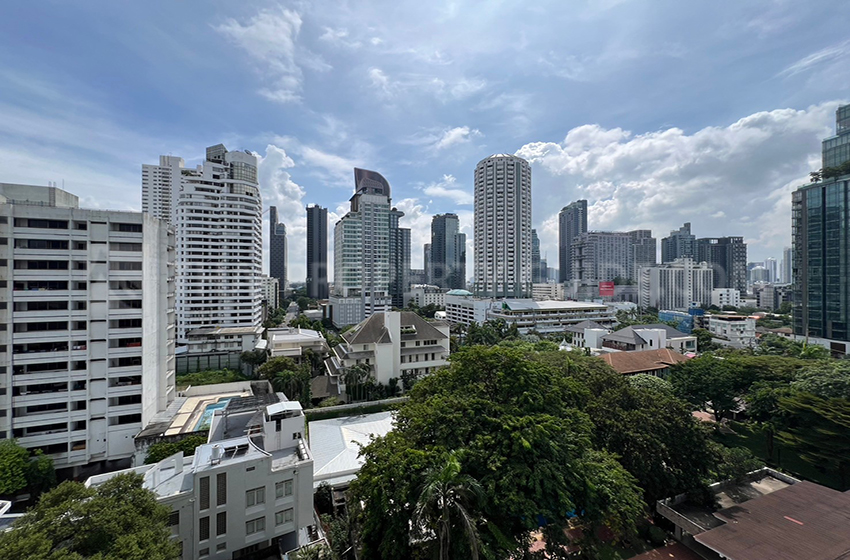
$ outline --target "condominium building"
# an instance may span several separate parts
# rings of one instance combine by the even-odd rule
[[[670,263],[680,258],[696,259],[696,237],[691,232],[691,223],[687,222],[678,230],[671,231],[669,236],[662,239],[661,247],[662,263]]]
[[[532,289],[532,299],[536,301],[549,301],[551,300],[560,301],[565,299],[565,293],[564,284],[560,283],[534,283]]]
[[[51,454],[57,468],[79,467],[100,461],[112,466],[128,460],[134,453],[133,436],[174,398],[174,273],[174,235],[166,222],[143,213],[80,209],[77,197],[58,188],[0,184],[0,355],[0,438],[17,438],[21,446]]]
[[[262,275],[260,279],[262,288],[263,300],[266,312],[265,315],[267,315],[278,309],[281,304],[279,285],[279,279],[271,276]]]
[[[657,262],[656,240],[652,235],[650,230],[636,230],[628,232],[632,246],[631,249],[632,253],[631,274],[629,278],[635,282],[639,282],[639,272],[641,268],[654,266]]]
[[[535,284],[545,282],[543,272],[541,269],[540,241],[536,229],[531,229],[532,245],[532,283]]]
[[[487,312],[491,304],[494,300],[491,298],[480,298],[476,297],[470,292],[466,290],[457,289],[449,291],[445,295],[446,318],[449,323],[456,324],[469,325],[473,323],[482,324],[487,321]]]
[[[520,333],[525,334],[532,331],[542,334],[563,333],[567,327],[589,320],[606,325],[612,325],[616,319],[615,311],[606,305],[588,302],[564,301],[534,301],[529,299],[519,300],[507,299],[491,303],[487,313],[487,320],[503,320],[509,326],[516,325]]]
[[[697,262],[705,262],[712,266],[714,287],[735,288],[743,293],[747,293],[747,246],[742,237],[724,237],[720,238],[701,238],[696,240]]]
[[[328,242],[327,237],[328,226],[327,221],[327,209],[317,205],[309,205],[307,209],[307,276],[306,281],[307,297],[321,301],[329,298],[327,271]]]
[[[725,306],[730,306],[737,307],[741,306],[741,294],[739,290],[732,288],[714,288],[711,293],[711,304],[722,309]]]
[[[627,279],[632,277],[634,266],[634,257],[631,234],[624,232],[587,232],[578,235],[571,241],[571,252],[572,264],[571,268],[572,280],[585,284],[591,284],[601,281],[612,281],[617,278]]]
[[[222,144],[207,148],[205,161],[194,169],[183,168],[183,159],[166,156],[161,157],[159,166],[143,165],[142,175],[143,211],[168,221],[175,225],[177,257],[177,342],[184,345],[188,331],[210,326],[227,327],[257,326],[261,323],[263,294],[260,278],[262,271],[262,203],[257,180],[257,159],[253,154],[245,152],[229,152]]]
[[[455,214],[439,214],[432,217],[430,252],[431,283],[442,288],[451,289],[463,289],[466,285],[466,235],[460,232],[459,217]]]
[[[573,263],[572,256],[572,243],[575,238],[588,231],[587,220],[587,200],[579,200],[564,207],[559,214],[559,282],[563,283],[572,280],[574,276],[572,270]]]
[[[287,232],[285,224],[279,221],[277,209],[274,205],[269,207],[269,275],[278,280],[279,300],[284,301],[287,285],[288,257]]]
[[[640,306],[645,307],[654,307],[658,309],[677,310],[684,311],[690,308],[694,303],[707,305],[711,304],[713,284],[713,269],[705,263],[695,263],[691,258],[681,258],[669,263],[640,269]]]
[[[729,314],[731,315],[710,315],[708,319],[708,330],[715,336],[727,341],[727,345],[736,348],[753,347],[756,343],[756,318],[747,316]]]
[[[822,144],[822,168],[834,168],[850,160],[850,105],[845,105],[839,107],[836,111],[836,135],[824,140]]]
[[[350,211],[334,225],[334,288],[329,303],[332,321],[338,328],[357,323],[377,312],[389,311],[394,304],[394,298],[402,297],[407,287],[403,286],[409,270],[410,240],[409,230],[399,231],[398,222],[403,213],[391,207],[391,195],[389,182],[377,172],[355,168],[355,193],[350,200]]]
[[[509,154],[495,154],[480,161],[476,167],[474,177],[474,239],[475,293],[483,297],[530,297],[532,280],[531,269],[531,228],[532,214],[531,191],[531,167],[524,159]]]
[[[410,302],[420,307],[431,305],[441,307],[445,307],[445,300],[446,290],[435,285],[419,284],[417,285],[412,285],[410,291]]]
[[[792,262],[793,260],[793,253],[791,247],[785,247],[783,250],[783,255],[780,264],[780,282],[783,284],[791,284],[793,281],[793,276],[792,272],[793,266]]]
[[[316,539],[317,525],[313,512],[313,457],[303,435],[305,423],[301,405],[296,401],[285,401],[282,394],[272,395],[274,402],[257,408],[256,397],[231,399],[212,416],[208,442],[195,450],[194,456],[184,456],[182,451],[157,463],[91,477],[85,483],[88,487],[97,486],[120,474],[135,473],[143,475],[143,487],[153,492],[159,502],[172,510],[169,522],[173,538],[179,543],[182,558],[221,560],[251,556],[261,558],[278,557]]]

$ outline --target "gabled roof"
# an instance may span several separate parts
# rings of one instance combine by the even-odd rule
[[[565,331],[582,334],[584,333],[584,329],[598,329],[609,330],[609,327],[604,326],[594,321],[586,320],[581,322],[574,325],[571,325],[565,328]]]
[[[643,330],[652,330],[659,329],[665,331],[667,339],[679,338],[683,337],[690,336],[668,325],[660,324],[638,325],[630,326],[620,330],[611,333],[603,337],[603,341],[613,341],[639,345],[645,344],[647,341],[642,338],[636,331]]]
[[[392,339],[385,322],[385,313],[376,313],[342,336],[350,344],[372,344],[391,343]],[[404,331],[403,336],[404,340],[440,340],[449,338],[434,326],[441,323],[431,323],[413,312],[403,311],[399,312],[400,317],[400,325]]]
[[[417,330],[415,336],[411,335],[405,335],[405,340],[440,340],[449,338],[440,331],[431,323],[414,312],[401,312],[401,327],[413,327]],[[434,324],[446,324],[441,321]]]
[[[613,352],[602,355],[601,358],[613,368],[617,372],[623,374],[632,374],[651,371],[663,370],[672,365],[686,361],[690,358],[686,356],[670,349],[658,349],[656,350],[651,350],[627,352]]]
[[[343,334],[343,338],[350,344],[386,343],[391,342],[389,334],[384,324],[384,313],[376,313],[364,321],[359,324],[350,331]]]

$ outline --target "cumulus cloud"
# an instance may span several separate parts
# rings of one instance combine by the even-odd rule
[[[436,151],[440,151],[458,144],[469,142],[472,137],[481,135],[480,131],[476,129],[471,129],[467,126],[462,126],[445,130],[439,139],[434,143],[433,147]]]
[[[304,201],[305,189],[294,182],[288,170],[295,167],[295,163],[282,148],[271,144],[266,147],[265,155],[257,154],[259,160],[258,177],[264,205],[264,254],[268,256],[269,206],[277,207],[279,220],[285,224],[287,233],[287,276],[290,281],[303,281],[306,276],[306,213]],[[266,269],[268,258],[264,258],[264,269]]]
[[[618,128],[608,129],[595,124],[579,126],[569,131],[562,142],[535,142],[524,145],[516,154],[532,162],[534,170],[536,222],[543,222],[546,239],[541,235],[541,245],[554,255],[558,237],[551,227],[555,209],[577,199],[586,197],[589,202],[589,228],[598,230],[650,228],[659,239],[686,221],[692,221],[696,236],[743,235],[764,256],[777,254],[790,242],[790,191],[806,180],[809,171],[819,166],[820,140],[831,134],[836,102],[828,102],[802,110],[782,109],[755,113],[727,126],[704,128],[690,134],[676,128],[636,135]]]
[[[241,22],[231,18],[214,28],[220,33],[248,54],[258,66],[268,84],[259,90],[260,95],[277,102],[288,103],[300,101],[303,77],[302,65],[315,70],[327,70],[331,67],[318,56],[306,49],[299,47],[297,40],[303,22],[299,14],[292,10],[280,9],[278,10],[262,10],[246,22]]]
[[[432,197],[440,197],[447,198],[460,205],[471,205],[474,201],[474,197],[472,193],[457,186],[457,179],[453,176],[448,174],[443,176],[440,181],[429,184],[422,189],[423,193]]]

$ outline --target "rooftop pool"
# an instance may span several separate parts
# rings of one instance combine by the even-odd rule
[[[200,431],[209,430],[213,416],[216,410],[219,410],[225,408],[232,397],[225,397],[227,398],[222,398],[215,403],[209,404],[206,405],[204,411],[195,426],[193,431]]]

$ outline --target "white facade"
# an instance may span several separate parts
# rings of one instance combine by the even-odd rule
[[[614,311],[606,305],[588,302],[562,301],[553,301],[513,300],[507,299],[492,302],[487,313],[487,320],[504,320],[508,326],[516,325],[520,333],[525,334],[532,330],[542,334],[559,333],[564,332],[567,327],[589,320],[602,324],[613,324],[617,318]]]
[[[561,283],[535,283],[532,287],[532,298],[536,301],[560,301],[565,299],[565,286]]]
[[[737,307],[741,306],[741,295],[739,290],[732,288],[713,288],[711,295],[711,304],[722,309],[725,306],[732,306]]]
[[[266,302],[269,314],[280,307],[280,291],[278,278],[265,275],[262,275],[260,279],[262,287],[263,299]]]
[[[441,307],[445,307],[445,298],[446,290],[434,285],[421,284],[419,285],[412,285],[410,291],[410,301],[419,307],[423,307],[429,305],[433,305]]]
[[[314,523],[313,510],[313,458],[302,436],[305,425],[300,403],[285,401],[264,407],[261,426],[247,426],[247,418],[241,418],[242,430],[234,430],[227,422],[240,424],[239,415],[214,414],[208,443],[197,448],[193,457],[186,457],[180,452],[158,463],[92,477],[86,481],[86,486],[96,486],[119,474],[133,472],[144,475],[143,486],[156,494],[159,502],[172,508],[171,526],[173,537],[181,543],[183,558],[226,560],[280,545],[281,550],[289,551],[309,542]],[[255,410],[250,410],[240,416],[253,415]]]
[[[177,242],[177,342],[184,345],[188,331],[206,327],[253,327],[261,324],[263,293],[260,279],[262,268],[262,203],[257,180],[257,159],[253,154],[242,152],[229,152],[220,144],[206,149],[206,161],[195,169],[183,168],[183,159],[163,156],[159,166],[144,165],[142,173],[143,195],[143,209],[152,215],[169,221],[175,225]]]
[[[451,290],[445,296],[446,318],[449,323],[458,324],[469,325],[473,323],[482,324],[487,320],[487,312],[493,299],[489,298],[480,298],[474,297],[472,293],[465,290]]]
[[[729,341],[729,345],[736,348],[754,347],[756,343],[756,318],[740,315],[711,315],[708,319],[708,329],[713,335],[724,338]]]
[[[240,353],[260,348],[265,348],[266,342],[263,338],[264,327],[252,327],[220,328],[213,327],[197,329],[188,332],[186,338],[188,354],[224,353]]]
[[[28,448],[39,448],[51,455],[57,468],[75,467],[94,462],[128,459],[134,452],[133,436],[174,398],[174,236],[166,222],[141,213],[78,209],[76,197],[58,189],[0,184],[0,325],[0,352],[4,355],[0,375],[0,434]]]
[[[713,285],[713,270],[707,263],[695,263],[691,258],[680,258],[671,263],[649,267],[641,267],[640,272],[640,306],[645,307],[654,307],[658,309],[681,310],[686,310],[691,307],[693,303],[702,304],[708,304],[711,300]]]
[[[280,357],[290,357],[300,364],[301,358],[308,349],[319,355],[325,355],[330,351],[326,340],[321,332],[309,329],[284,327],[266,330],[269,344],[269,350],[271,358]]]
[[[363,364],[370,366],[376,382],[387,384],[391,378],[402,378],[406,374],[416,377],[431,374],[435,369],[447,365],[450,349],[448,324],[440,322],[429,322],[412,312],[387,312],[374,315],[343,335],[345,341],[334,348],[339,370],[343,370],[352,366]]]
[[[474,260],[475,294],[482,297],[507,297],[522,298],[531,296],[532,276],[531,258],[532,254],[531,224],[532,220],[531,169],[527,161],[516,156],[505,154],[496,154],[480,161],[475,168],[474,215]]]

